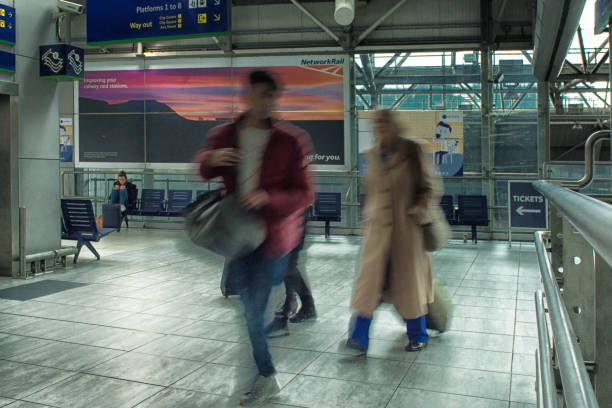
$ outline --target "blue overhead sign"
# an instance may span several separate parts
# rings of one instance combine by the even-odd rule
[[[230,31],[230,10],[231,0],[87,0],[87,43],[92,44],[99,44],[119,42],[130,42],[154,40],[161,40],[225,34]]]
[[[13,73],[15,72],[15,56],[13,53],[3,52],[5,51],[0,51],[0,71],[8,72]]]
[[[595,34],[600,34],[605,31],[610,21],[612,14],[612,0],[597,0],[596,4],[595,13]]]
[[[3,5],[0,5],[0,43],[3,43],[11,45],[15,45],[15,9],[11,7]]]
[[[508,198],[509,200],[509,208],[510,228],[517,228],[547,229],[547,207],[545,197],[535,189],[530,181],[510,181]]]

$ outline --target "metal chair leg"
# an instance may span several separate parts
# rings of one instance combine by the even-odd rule
[[[99,254],[93,246],[90,241],[85,241],[85,244],[88,249],[96,256],[97,260],[100,260],[100,256]]]
[[[74,256],[73,264],[76,264],[82,248],[84,241],[83,239],[79,239],[77,243],[77,252]]]

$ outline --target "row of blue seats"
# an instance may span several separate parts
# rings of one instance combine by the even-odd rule
[[[127,211],[128,215],[164,216],[181,216],[184,210],[194,199],[192,190],[168,190],[168,199],[166,202],[165,190],[161,189],[142,189],[141,198]],[[207,190],[197,190],[196,194],[196,198],[209,191]]]
[[[453,196],[449,195],[444,195],[441,199],[440,205],[450,225],[462,225],[471,226],[472,234],[472,240],[477,244],[477,226],[485,226],[489,224],[487,197],[483,195],[457,195],[457,208],[454,204]]]

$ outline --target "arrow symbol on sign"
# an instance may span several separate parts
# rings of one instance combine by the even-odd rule
[[[516,211],[517,213],[522,216],[528,213],[541,213],[541,210],[539,209],[526,209],[522,206],[521,206],[516,209]]]
[[[214,21],[219,22],[217,21],[221,21],[221,15],[219,14],[214,14]]]

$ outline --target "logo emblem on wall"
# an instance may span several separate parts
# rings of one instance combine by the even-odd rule
[[[43,64],[49,68],[53,72],[57,74],[62,70],[64,65],[63,61],[60,57],[59,53],[57,51],[53,51],[53,49],[49,49],[42,55],[42,60]]]
[[[74,70],[75,74],[80,75],[83,71],[83,62],[80,57],[80,56],[75,50],[71,50],[69,54],[68,55],[68,61],[73,70]]]

